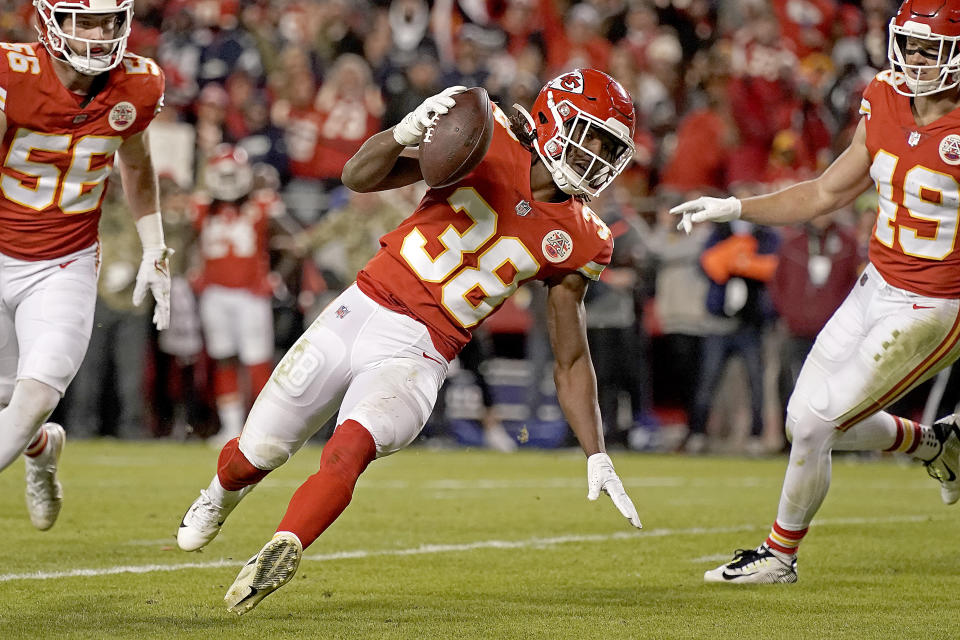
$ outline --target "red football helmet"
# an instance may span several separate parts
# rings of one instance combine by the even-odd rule
[[[630,95],[617,81],[605,73],[592,69],[575,69],[550,81],[541,89],[532,107],[532,116],[519,105],[513,105],[527,120],[528,131],[534,133],[533,146],[551,173],[554,181],[561,190],[568,194],[595,196],[608,186],[626,167],[634,153],[633,135],[635,124],[634,106]],[[595,139],[602,142],[597,153],[587,147],[596,146]]]
[[[254,177],[252,168],[249,162],[247,153],[244,149],[227,144],[221,144],[216,147],[206,165],[203,178],[207,190],[212,199],[230,202],[237,201],[247,196],[252,190]]]
[[[960,82],[960,51],[957,44],[960,39],[960,0],[905,0],[889,24],[888,59],[898,81],[893,84],[898,93],[909,96],[926,96],[956,87]],[[923,56],[924,60],[918,64],[917,56]]]
[[[98,75],[115,67],[121,62],[131,30],[134,0],[32,0],[38,12],[37,30],[40,40],[53,57],[69,63],[74,70],[86,75]],[[92,20],[81,16],[94,16],[99,19],[113,13],[115,21],[109,38],[96,39],[79,36],[78,31],[103,32],[103,25],[92,21],[88,30],[84,22]]]

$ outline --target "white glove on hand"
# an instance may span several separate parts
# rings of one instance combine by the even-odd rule
[[[421,142],[426,130],[433,122],[435,117],[446,114],[456,103],[451,97],[468,89],[463,86],[454,86],[446,89],[439,94],[429,97],[413,111],[407,114],[393,129],[393,134],[397,143],[404,146],[416,146]]]
[[[168,257],[173,254],[173,250],[165,247],[144,250],[141,263],[136,278],[136,283],[132,298],[134,304],[139,307],[143,302],[148,288],[155,299],[155,306],[153,321],[159,331],[169,327],[171,282],[168,261]]]
[[[597,453],[588,457],[587,461],[588,485],[588,500],[597,500],[601,491],[607,493],[621,513],[629,520],[630,524],[638,529],[642,527],[636,508],[624,489],[621,481],[615,471],[611,460],[606,453]]]
[[[692,224],[707,221],[720,222],[727,222],[741,218],[741,202],[738,198],[731,196],[726,198],[702,197],[681,204],[671,209],[669,213],[683,216],[676,227],[688,234],[692,231]]]

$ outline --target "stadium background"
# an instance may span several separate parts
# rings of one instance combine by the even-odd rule
[[[671,205],[696,194],[751,194],[817,174],[845,146],[856,123],[861,90],[886,63],[886,24],[896,5],[886,0],[843,2],[832,0],[591,0],[354,1],[338,0],[137,0],[130,51],[157,59],[166,74],[166,107],[151,128],[155,163],[161,176],[168,241],[176,250],[174,273],[193,285],[199,277],[189,221],[189,197],[204,188],[204,162],[221,141],[242,146],[255,164],[258,188],[277,191],[286,205],[285,235],[274,237],[270,254],[278,357],[326,302],[345,286],[376,248],[376,238],[413,209],[423,185],[380,196],[351,194],[338,183],[341,167],[367,136],[398,121],[425,98],[450,85],[484,86],[500,105],[530,104],[544,81],[570,68],[588,66],[606,70],[632,92],[638,113],[635,163],[594,206],[618,238],[614,263],[587,299],[593,353],[600,379],[608,442],[643,449],[671,449],[681,441],[696,398],[704,337],[732,331],[732,319],[707,308],[709,282],[699,261],[709,230],[680,238],[665,213]],[[151,331],[145,312],[132,308],[118,270],[104,263],[100,295],[111,322],[98,321],[91,350],[95,366],[83,369],[55,416],[77,435],[202,437],[217,432],[209,360],[199,348],[172,348]],[[570,442],[552,394],[540,307],[542,289],[525,288],[488,322],[481,336],[481,371],[487,375],[500,416],[522,445],[555,446]],[[791,378],[789,345],[808,339],[793,321],[802,293],[775,279],[761,286],[763,299],[754,328],[762,338],[763,430],[761,452],[777,451],[782,444],[782,402]],[[736,358],[724,371],[707,429],[715,451],[739,451],[751,444],[748,370]],[[435,441],[481,444],[482,395],[469,371],[453,374],[444,401],[424,433]],[[101,237],[105,247],[138,247],[115,190],[105,203]],[[857,244],[859,265],[875,215],[869,194],[834,219]],[[10,1],[0,20],[0,41],[35,41],[30,3]],[[928,386],[904,400],[903,413],[922,414]],[[818,304],[829,314],[837,294],[825,295]],[[123,325],[140,326],[135,339],[124,339]],[[122,424],[140,415],[140,430]],[[189,316],[175,298],[174,315]],[[791,230],[779,237],[786,249]]]

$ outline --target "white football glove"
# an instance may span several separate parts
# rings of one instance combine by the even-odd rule
[[[141,263],[136,278],[136,283],[132,298],[134,304],[139,307],[143,302],[148,288],[154,297],[155,305],[153,321],[158,330],[165,330],[169,325],[170,311],[170,298],[171,284],[168,260],[169,256],[173,254],[173,250],[165,247],[144,250]]]
[[[692,224],[706,221],[721,222],[728,222],[741,218],[741,202],[738,198],[732,196],[725,198],[702,197],[681,204],[669,210],[672,215],[683,215],[676,227],[688,234],[692,231]]]
[[[587,458],[588,488],[588,499],[593,501],[598,499],[601,491],[607,493],[621,513],[629,520],[630,524],[638,529],[642,527],[636,508],[624,489],[621,481],[615,471],[611,460],[606,453],[595,453]]]
[[[436,95],[429,97],[413,111],[407,114],[393,129],[393,134],[397,143],[404,146],[416,146],[421,142],[427,128],[432,124],[437,116],[446,114],[456,103],[451,97],[468,89],[463,86],[453,86]]]

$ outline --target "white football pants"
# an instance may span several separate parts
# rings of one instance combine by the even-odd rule
[[[337,425],[351,419],[364,426],[373,436],[378,457],[391,454],[410,444],[421,431],[435,404],[438,391],[446,376],[449,364],[433,345],[426,326],[410,317],[388,310],[367,297],[354,284],[327,306],[280,362],[252,408],[239,441],[239,448],[251,463],[261,469],[274,469],[282,464],[339,409]]]
[[[888,285],[872,265],[868,265],[862,277],[822,330],[805,362],[788,405],[786,429],[792,438],[792,448],[776,519],[781,526],[795,531],[807,527],[824,499],[830,484],[832,449],[857,450],[890,446],[893,418],[881,410],[954,361],[960,354],[960,300],[925,297]]]

